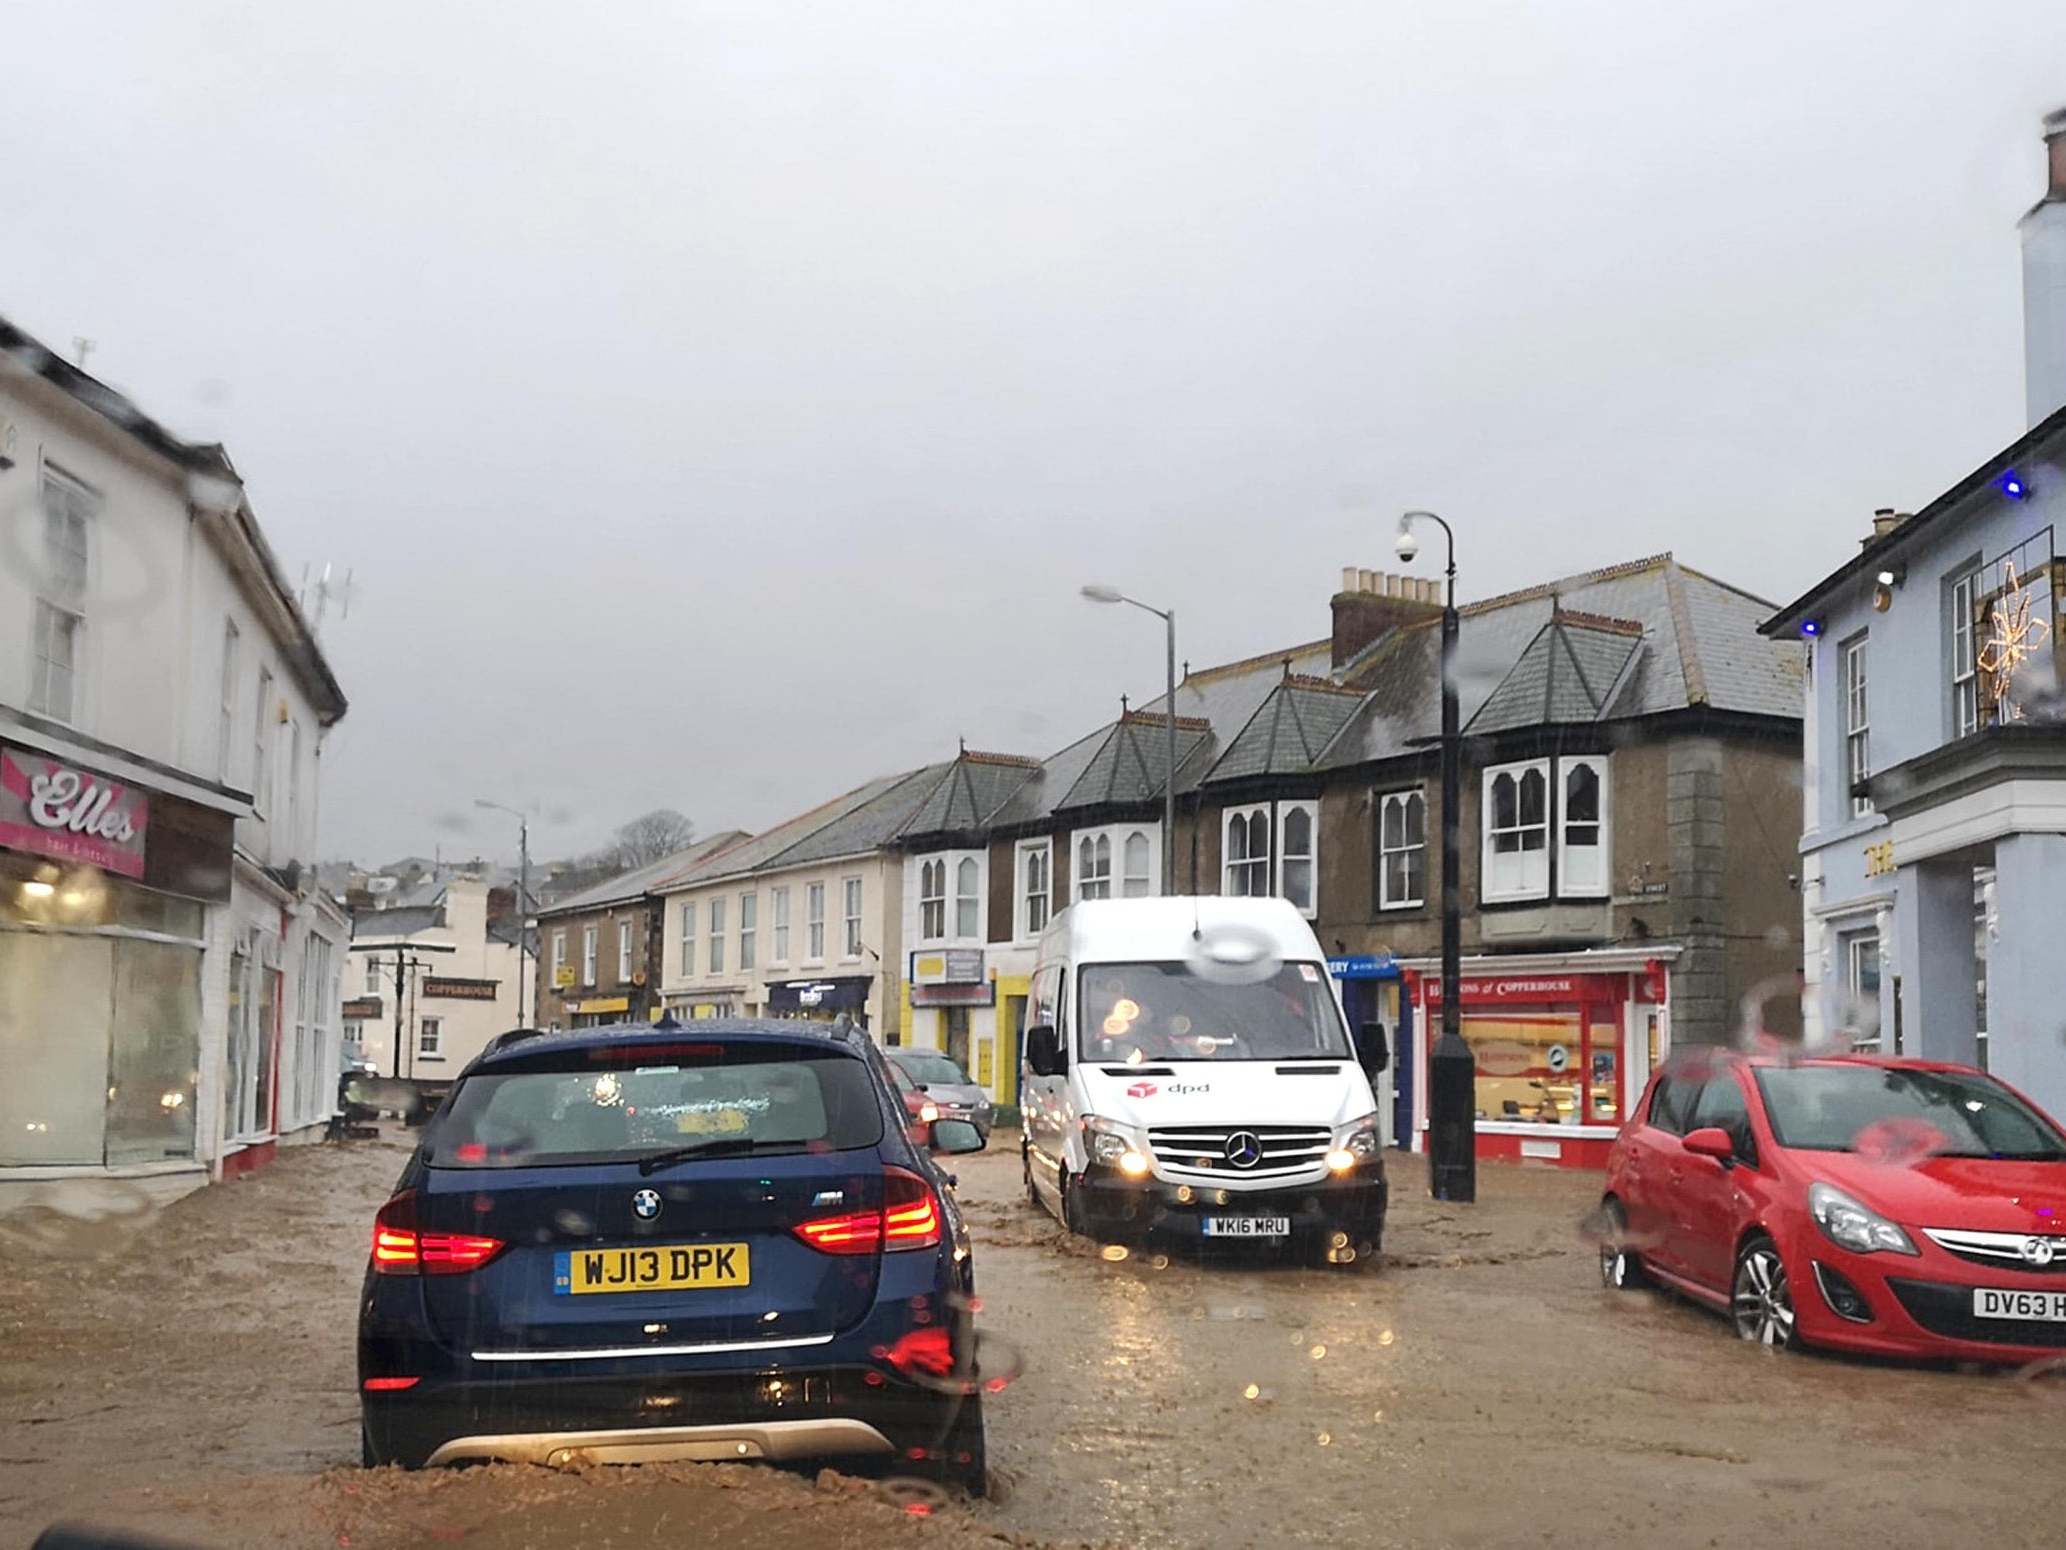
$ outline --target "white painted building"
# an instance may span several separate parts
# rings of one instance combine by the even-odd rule
[[[0,320],[0,1070],[0,1201],[30,1198],[36,1185],[115,1176],[162,1196],[262,1161],[278,1143],[316,1136],[335,1108],[345,917],[313,886],[322,742],[347,705],[256,523],[239,477],[220,447],[183,442],[115,392]]]
[[[432,1081],[456,1075],[493,1037],[522,1025],[519,990],[529,976],[515,914],[491,920],[491,884],[481,878],[449,877],[411,889],[406,903],[357,915],[346,983],[359,1053],[385,1075]]]

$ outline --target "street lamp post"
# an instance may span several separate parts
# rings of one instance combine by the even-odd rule
[[[522,1028],[528,1026],[524,1013],[526,985],[535,973],[535,963],[528,944],[528,819],[525,811],[476,797],[474,806],[483,809],[500,811],[519,818],[520,862],[519,888],[516,909],[520,973],[517,1025]]]
[[[1107,585],[1090,584],[1079,589],[1083,597],[1094,602],[1135,606],[1162,619],[1166,627],[1166,681],[1165,714],[1167,765],[1164,796],[1164,830],[1162,848],[1162,890],[1165,896],[1174,894],[1175,818],[1175,782],[1177,774],[1175,693],[1176,689],[1176,630],[1174,609],[1159,609],[1130,597]]]
[[[1400,561],[1411,564],[1420,547],[1411,529],[1416,522],[1431,521],[1442,529],[1447,544],[1446,591],[1441,623],[1440,668],[1441,690],[1442,877],[1441,888],[1441,1032],[1432,1049],[1429,1076],[1429,1141],[1431,1194],[1442,1201],[1469,1202],[1475,1200],[1475,1074],[1472,1054],[1461,1034],[1459,840],[1460,770],[1459,709],[1455,662],[1459,632],[1454,535],[1446,521],[1433,512],[1414,510],[1401,516],[1395,547]]]

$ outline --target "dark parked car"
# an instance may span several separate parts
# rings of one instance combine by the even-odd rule
[[[975,1126],[987,1145],[994,1122],[994,1105],[986,1089],[972,1082],[960,1065],[941,1051],[906,1046],[885,1051],[888,1059],[909,1079],[913,1086],[936,1106],[940,1118],[965,1119]]]
[[[966,1231],[944,1176],[910,1136],[885,1063],[864,1034],[787,1022],[703,1021],[502,1036],[464,1071],[377,1216],[362,1299],[358,1359],[365,1462],[419,1466],[488,1458],[543,1462],[879,1457],[981,1490],[986,1459],[970,1309],[974,1286]],[[944,1120],[931,1128],[937,1150],[975,1150],[974,1127]]]

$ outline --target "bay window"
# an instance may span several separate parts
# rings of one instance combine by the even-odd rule
[[[1223,874],[1222,892],[1230,897],[1261,897],[1270,894],[1271,862],[1271,835],[1270,812],[1267,804],[1228,809],[1224,815]]]
[[[1426,800],[1419,790],[1385,793],[1379,800],[1379,903],[1381,909],[1398,909],[1424,905],[1426,898]]]
[[[1123,842],[1122,897],[1146,897],[1153,893],[1149,840],[1144,832],[1136,830],[1127,834]]]
[[[1278,893],[1302,913],[1312,917],[1316,912],[1315,864],[1318,818],[1316,802],[1287,802],[1278,803],[1279,831]]]
[[[1487,768],[1482,775],[1482,899],[1487,902],[1606,897],[1611,893],[1610,796],[1609,761],[1606,755],[1591,754],[1527,761]],[[1424,834],[1424,812],[1418,821]]]
[[[920,937],[922,941],[943,941],[946,934],[946,863],[944,858],[925,860],[920,867]]]
[[[976,939],[980,934],[979,866],[973,857],[963,857],[955,866],[955,934],[958,939]]]
[[[1036,938],[1047,923],[1051,906],[1052,851],[1050,841],[1022,842],[1018,848],[1019,890],[1019,915],[1015,935],[1021,939]]]
[[[1484,777],[1484,874],[1481,896],[1488,901],[1544,897],[1548,890],[1548,761],[1541,760],[1486,770]]]
[[[1076,874],[1076,897],[1081,900],[1111,898],[1112,850],[1109,834],[1101,834],[1083,836],[1079,841]]]

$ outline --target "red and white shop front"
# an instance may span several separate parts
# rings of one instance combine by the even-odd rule
[[[1630,1104],[1638,1099],[1651,1071],[1669,1052],[1668,967],[1677,947],[1652,943],[1642,950],[1604,949],[1569,953],[1466,957],[1462,962],[1460,1031],[1474,1054],[1478,1157],[1602,1169]],[[1428,1119],[1427,1079],[1433,1038],[1440,1032],[1443,999],[1438,959],[1402,963],[1415,1026],[1413,1150],[1424,1150]]]

